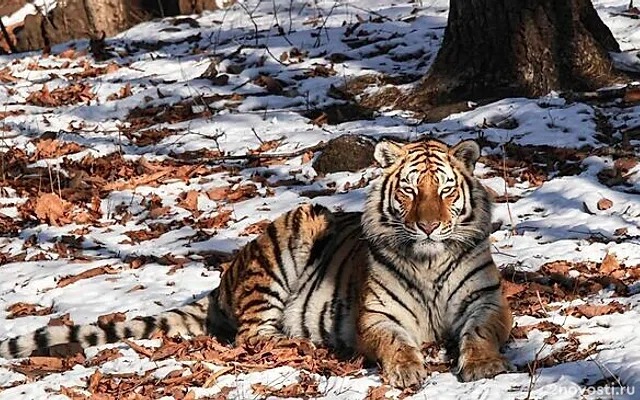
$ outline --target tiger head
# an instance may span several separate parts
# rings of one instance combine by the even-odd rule
[[[366,236],[370,242],[381,242],[394,247],[424,254],[436,252],[454,243],[470,247],[490,234],[490,207],[487,192],[473,175],[474,166],[480,155],[480,147],[472,140],[463,141],[452,147],[436,140],[426,140],[413,143],[400,143],[392,141],[383,141],[377,144],[374,155],[375,159],[384,169],[382,176],[376,181],[369,194],[363,219]]]

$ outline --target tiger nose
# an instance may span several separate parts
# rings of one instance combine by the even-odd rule
[[[432,233],[437,229],[440,224],[439,222],[417,222],[417,227],[428,235]]]

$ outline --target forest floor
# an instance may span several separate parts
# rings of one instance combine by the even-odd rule
[[[417,391],[401,392],[383,384],[376,368],[364,368],[359,360],[337,361],[322,350],[302,346],[251,353],[226,348],[213,339],[181,340],[161,338],[90,348],[82,355],[65,360],[41,357],[16,361],[0,360],[0,399],[87,398],[213,398],[318,397],[348,399],[406,397],[448,399],[640,399],[640,95],[631,89],[624,97],[588,103],[565,99],[557,93],[538,99],[509,98],[452,115],[439,122],[426,123],[387,100],[408,89],[427,71],[440,45],[447,19],[448,1],[317,1],[239,3],[230,9],[192,17],[171,18],[140,24],[90,51],[87,40],[54,47],[50,54],[32,53],[0,58],[0,340],[27,333],[48,324],[90,323],[159,313],[204,295],[219,283],[220,261],[261,232],[268,221],[303,202],[316,202],[334,209],[361,210],[369,182],[381,173],[374,165],[361,171],[319,175],[311,165],[320,153],[317,145],[345,134],[412,139],[430,135],[451,144],[463,139],[478,139],[484,148],[476,174],[495,196],[492,239],[495,259],[505,278],[505,291],[517,317],[506,354],[518,371],[471,383],[458,383],[442,351],[429,346],[431,375]],[[634,70],[640,63],[640,20],[625,12],[628,0],[597,0],[593,3],[622,46],[619,63]]]

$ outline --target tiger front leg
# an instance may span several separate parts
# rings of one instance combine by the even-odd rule
[[[424,358],[418,346],[407,331],[396,322],[389,318],[385,313],[372,311],[365,311],[359,316],[358,327],[358,336],[360,351],[370,359],[379,361],[382,367],[383,375],[392,386],[403,388],[420,384],[428,374],[424,364]]]
[[[467,382],[487,378],[491,378],[501,373],[512,371],[513,367],[510,363],[500,352],[500,347],[507,341],[511,327],[512,317],[509,307],[503,302],[497,310],[494,308],[483,310],[469,318],[466,322],[461,332],[459,344],[458,373],[460,380]]]

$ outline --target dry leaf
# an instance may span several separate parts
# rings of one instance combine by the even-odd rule
[[[209,199],[213,201],[217,201],[224,200],[229,192],[230,188],[228,187],[217,187],[209,190],[206,193]]]
[[[48,324],[48,326],[73,326],[74,322],[70,319],[70,315],[71,314],[67,313],[57,318],[51,318]]]
[[[141,346],[132,341],[127,339],[123,339],[122,341],[139,354],[149,358],[153,355],[154,351],[153,350],[146,347]]]
[[[392,389],[390,386],[386,385],[380,385],[382,386],[370,387],[369,388],[367,394],[365,398],[367,400],[387,400],[386,393]]]
[[[97,322],[98,326],[104,328],[106,327],[113,322],[113,323],[124,322],[126,319],[126,314],[121,312],[114,312],[116,313],[112,313],[104,315],[99,316]]]
[[[115,274],[119,271],[108,266],[102,266],[100,267],[96,267],[85,271],[79,274],[65,277],[60,279],[58,282],[57,287],[64,287],[76,282],[80,280],[87,279],[97,276],[107,274]]]
[[[35,213],[40,221],[49,223],[50,225],[59,226],[71,221],[65,217],[65,214],[71,206],[70,204],[60,198],[57,194],[52,193],[48,193],[38,197],[35,207]]]
[[[146,288],[145,286],[141,284],[137,284],[130,289],[125,292],[127,293],[131,293],[135,291],[142,290]]]
[[[550,332],[554,334],[565,333],[566,331],[563,327],[559,325],[549,321],[543,321],[538,323],[530,325],[520,326],[516,326],[512,328],[511,332],[511,336],[515,339],[528,339],[528,333],[533,330],[538,330],[546,332]]]
[[[118,348],[107,348],[109,349],[104,349],[99,352],[90,360],[86,364],[86,366],[96,366],[104,364],[105,362],[114,360],[118,358],[122,357],[122,354]]]
[[[264,232],[271,223],[271,221],[266,219],[264,219],[248,226],[238,235],[242,236],[246,236],[256,234],[260,234]]]
[[[248,151],[248,154],[260,154],[269,151],[273,150],[279,147],[282,141],[282,139],[277,139],[279,140],[273,140],[262,142],[258,148],[251,150]]]
[[[609,275],[621,269],[621,266],[615,255],[612,253],[607,253],[604,258],[601,264],[600,268],[600,272],[604,274]]]
[[[220,229],[226,227],[228,223],[231,219],[232,214],[232,210],[228,209],[224,209],[219,211],[214,217],[200,219],[196,223],[197,228],[211,229]]]
[[[198,211],[198,200],[199,192],[194,190],[181,194],[182,200],[178,204],[178,206],[183,208],[193,213]]]
[[[506,280],[502,282],[503,288],[503,293],[506,298],[509,298],[514,296],[526,290],[526,286]]]
[[[62,142],[57,139],[44,139],[37,142],[35,155],[30,159],[34,161],[42,159],[61,157],[70,154],[76,153],[85,149],[80,145],[73,142]]]
[[[253,392],[260,396],[268,397],[273,396],[283,398],[300,398],[298,397],[307,398],[316,397],[322,395],[318,388],[318,382],[307,373],[300,373],[300,382],[291,384],[278,389],[259,383],[253,384],[251,385]]]
[[[95,393],[101,380],[103,376],[102,373],[98,370],[97,370],[90,376],[87,390],[92,393]]]
[[[628,234],[628,228],[626,227],[620,227],[622,228],[618,228],[614,231],[614,235],[617,236],[623,236]]]
[[[597,206],[598,210],[606,210],[610,209],[613,205],[613,202],[610,200],[606,198],[602,198],[597,202]]]
[[[0,82],[3,83],[11,83],[16,82],[19,80],[17,78],[12,75],[11,71],[8,67],[4,67],[6,68],[0,69]]]
[[[53,313],[53,307],[48,307],[44,308],[38,305],[21,302],[9,306],[5,309],[10,314],[5,318],[12,319],[27,316],[41,316],[48,315]]]
[[[623,313],[626,311],[626,307],[620,303],[615,301],[609,302],[611,303],[600,305],[594,305],[588,304],[576,306],[568,307],[563,310],[563,314],[567,315],[571,315],[577,317],[583,317],[589,318],[616,313]]]

